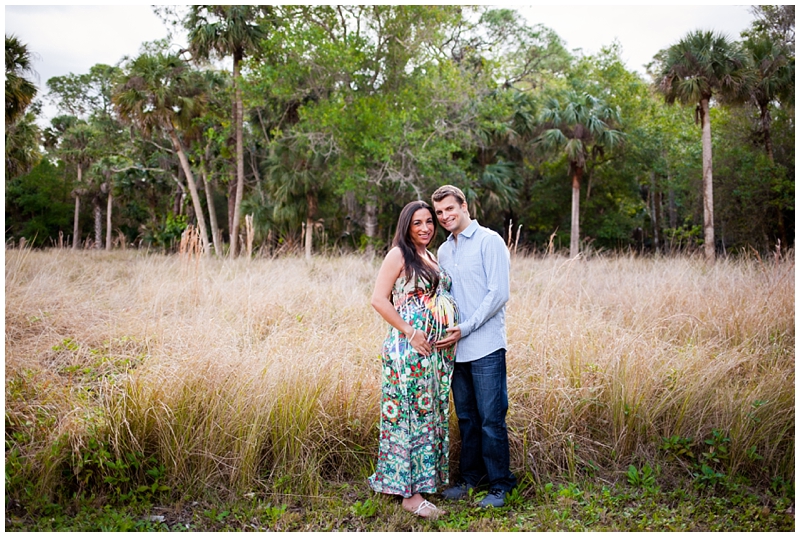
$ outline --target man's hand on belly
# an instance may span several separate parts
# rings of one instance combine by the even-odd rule
[[[440,349],[449,347],[455,344],[459,340],[461,339],[461,331],[460,327],[456,326],[456,327],[446,329],[447,334],[446,337],[436,342],[435,346]]]

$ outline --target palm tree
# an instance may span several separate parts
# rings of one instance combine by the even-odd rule
[[[750,101],[758,107],[760,114],[760,129],[765,151],[770,164],[774,166],[773,146],[772,142],[770,105],[778,101],[785,103],[793,103],[795,85],[794,56],[788,45],[779,42],[773,37],[762,33],[753,35],[744,41],[744,47],[749,56],[752,70],[752,76],[749,87]],[[783,211],[779,206],[777,211],[779,235],[783,244],[787,244]]]
[[[782,99],[792,99],[794,94],[794,58],[787,47],[768,37],[762,35],[744,41],[745,51],[749,54],[753,71],[753,75],[749,89],[750,99],[760,110],[761,128],[765,150],[770,162],[774,164],[771,135],[771,123],[770,104]]]
[[[508,221],[518,198],[518,169],[524,165],[524,148],[529,145],[535,133],[536,123],[533,101],[530,94],[513,89],[492,91],[485,100],[489,113],[478,116],[472,133],[476,144],[474,162],[476,180],[464,190],[474,217],[485,220],[491,215],[500,216]],[[508,106],[508,115],[505,119],[497,115],[499,106]]]
[[[200,59],[208,59],[213,52],[220,57],[231,55],[233,59],[234,107],[234,122],[235,126],[237,178],[234,211],[230,232],[231,245],[230,249],[231,257],[236,257],[237,253],[240,214],[244,185],[243,112],[240,66],[246,55],[257,48],[260,41],[266,34],[262,27],[255,22],[260,16],[270,14],[273,8],[268,6],[240,5],[219,5],[215,6],[191,6],[184,24],[188,31],[189,47],[194,57]]]
[[[5,135],[5,176],[7,180],[29,172],[40,160],[42,156],[39,147],[41,140],[41,134],[40,129],[36,123],[36,117],[32,112],[28,112],[12,124],[6,126]]]
[[[332,173],[331,163],[336,157],[333,141],[326,137],[318,138],[302,133],[292,136],[285,136],[273,145],[273,149],[267,164],[267,180],[275,201],[275,219],[303,214],[302,205],[305,205],[306,222],[304,243],[306,259],[311,260],[313,231],[315,227],[320,198]]]
[[[84,122],[75,122],[66,129],[59,145],[59,152],[64,160],[74,164],[77,170],[77,184],[72,193],[75,200],[73,235],[73,250],[77,250],[81,242],[81,235],[79,223],[80,205],[81,196],[85,194],[83,179],[83,171],[92,161],[94,157],[92,143],[97,134],[94,128]],[[67,119],[62,116],[53,121],[55,127],[58,120],[63,121]]]
[[[200,77],[190,71],[188,65],[175,54],[142,54],[131,62],[128,73],[124,77],[114,96],[113,100],[122,119],[138,127],[145,135],[149,135],[156,129],[164,129],[168,135],[178,156],[187,180],[195,213],[197,218],[205,255],[211,255],[211,250],[202,206],[192,171],[177,129],[188,126],[193,118],[197,116],[202,107],[204,96]]]
[[[661,65],[656,78],[656,86],[663,93],[668,104],[678,101],[684,104],[697,104],[696,113],[699,117],[702,127],[704,226],[704,249],[706,261],[715,260],[713,202],[711,126],[709,110],[712,97],[728,101],[744,100],[747,84],[746,58],[739,47],[724,36],[710,31],[695,31],[688,34],[676,44],[667,49],[661,60]]]
[[[585,170],[592,159],[603,155],[606,149],[613,149],[622,143],[623,133],[611,127],[620,122],[618,110],[605,104],[602,100],[584,92],[580,94],[570,90],[561,99],[553,97],[546,100],[539,115],[539,121],[544,130],[533,143],[547,150],[561,150],[568,160],[572,184],[572,201],[570,247],[570,258],[576,257],[579,253],[580,213],[579,214],[581,181]]]
[[[35,74],[32,68],[32,56],[27,47],[14,36],[6,35],[5,40],[5,166],[6,180],[30,171],[40,158],[39,146],[40,131],[35,122],[35,113],[26,112],[37,92],[37,88],[26,76]]]
[[[26,76],[35,74],[32,68],[32,56],[26,45],[20,42],[18,37],[5,35],[5,105],[6,111],[5,120],[7,128],[21,118],[37,93],[37,88]]]

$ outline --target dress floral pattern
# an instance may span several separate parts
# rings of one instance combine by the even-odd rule
[[[417,353],[402,332],[391,326],[382,348],[382,388],[379,455],[375,472],[369,479],[371,487],[378,492],[400,495],[407,498],[416,493],[435,493],[439,487],[447,485],[449,473],[449,395],[455,354],[454,347],[433,350],[432,354],[426,357]],[[401,317],[416,329],[424,332],[432,343],[446,336],[446,328],[458,324],[458,314],[451,292],[451,277],[442,269],[438,287],[431,293],[431,283],[420,278],[406,279],[403,273],[396,281],[392,291],[392,301]]]

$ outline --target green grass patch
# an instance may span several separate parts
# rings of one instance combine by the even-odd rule
[[[269,493],[246,493],[232,501],[209,498],[134,502],[110,504],[96,497],[81,497],[63,505],[45,504],[30,510],[12,502],[6,509],[6,531],[649,531],[794,531],[794,497],[770,490],[759,490],[740,484],[730,484],[722,491],[698,490],[690,479],[669,490],[621,482],[613,485],[600,485],[590,480],[583,482],[570,482],[529,485],[514,491],[503,508],[481,509],[475,505],[483,493],[479,492],[467,500],[449,503],[433,495],[430,499],[448,512],[437,520],[424,520],[404,511],[398,498],[374,493],[363,483],[325,483],[317,496]]]

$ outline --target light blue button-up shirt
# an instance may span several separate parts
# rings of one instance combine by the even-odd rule
[[[474,361],[506,346],[505,307],[509,297],[510,254],[502,238],[495,232],[480,225],[473,219],[468,227],[458,235],[458,240],[451,234],[438,250],[438,263],[452,276],[452,293],[459,310],[462,338],[457,342],[456,362]]]

